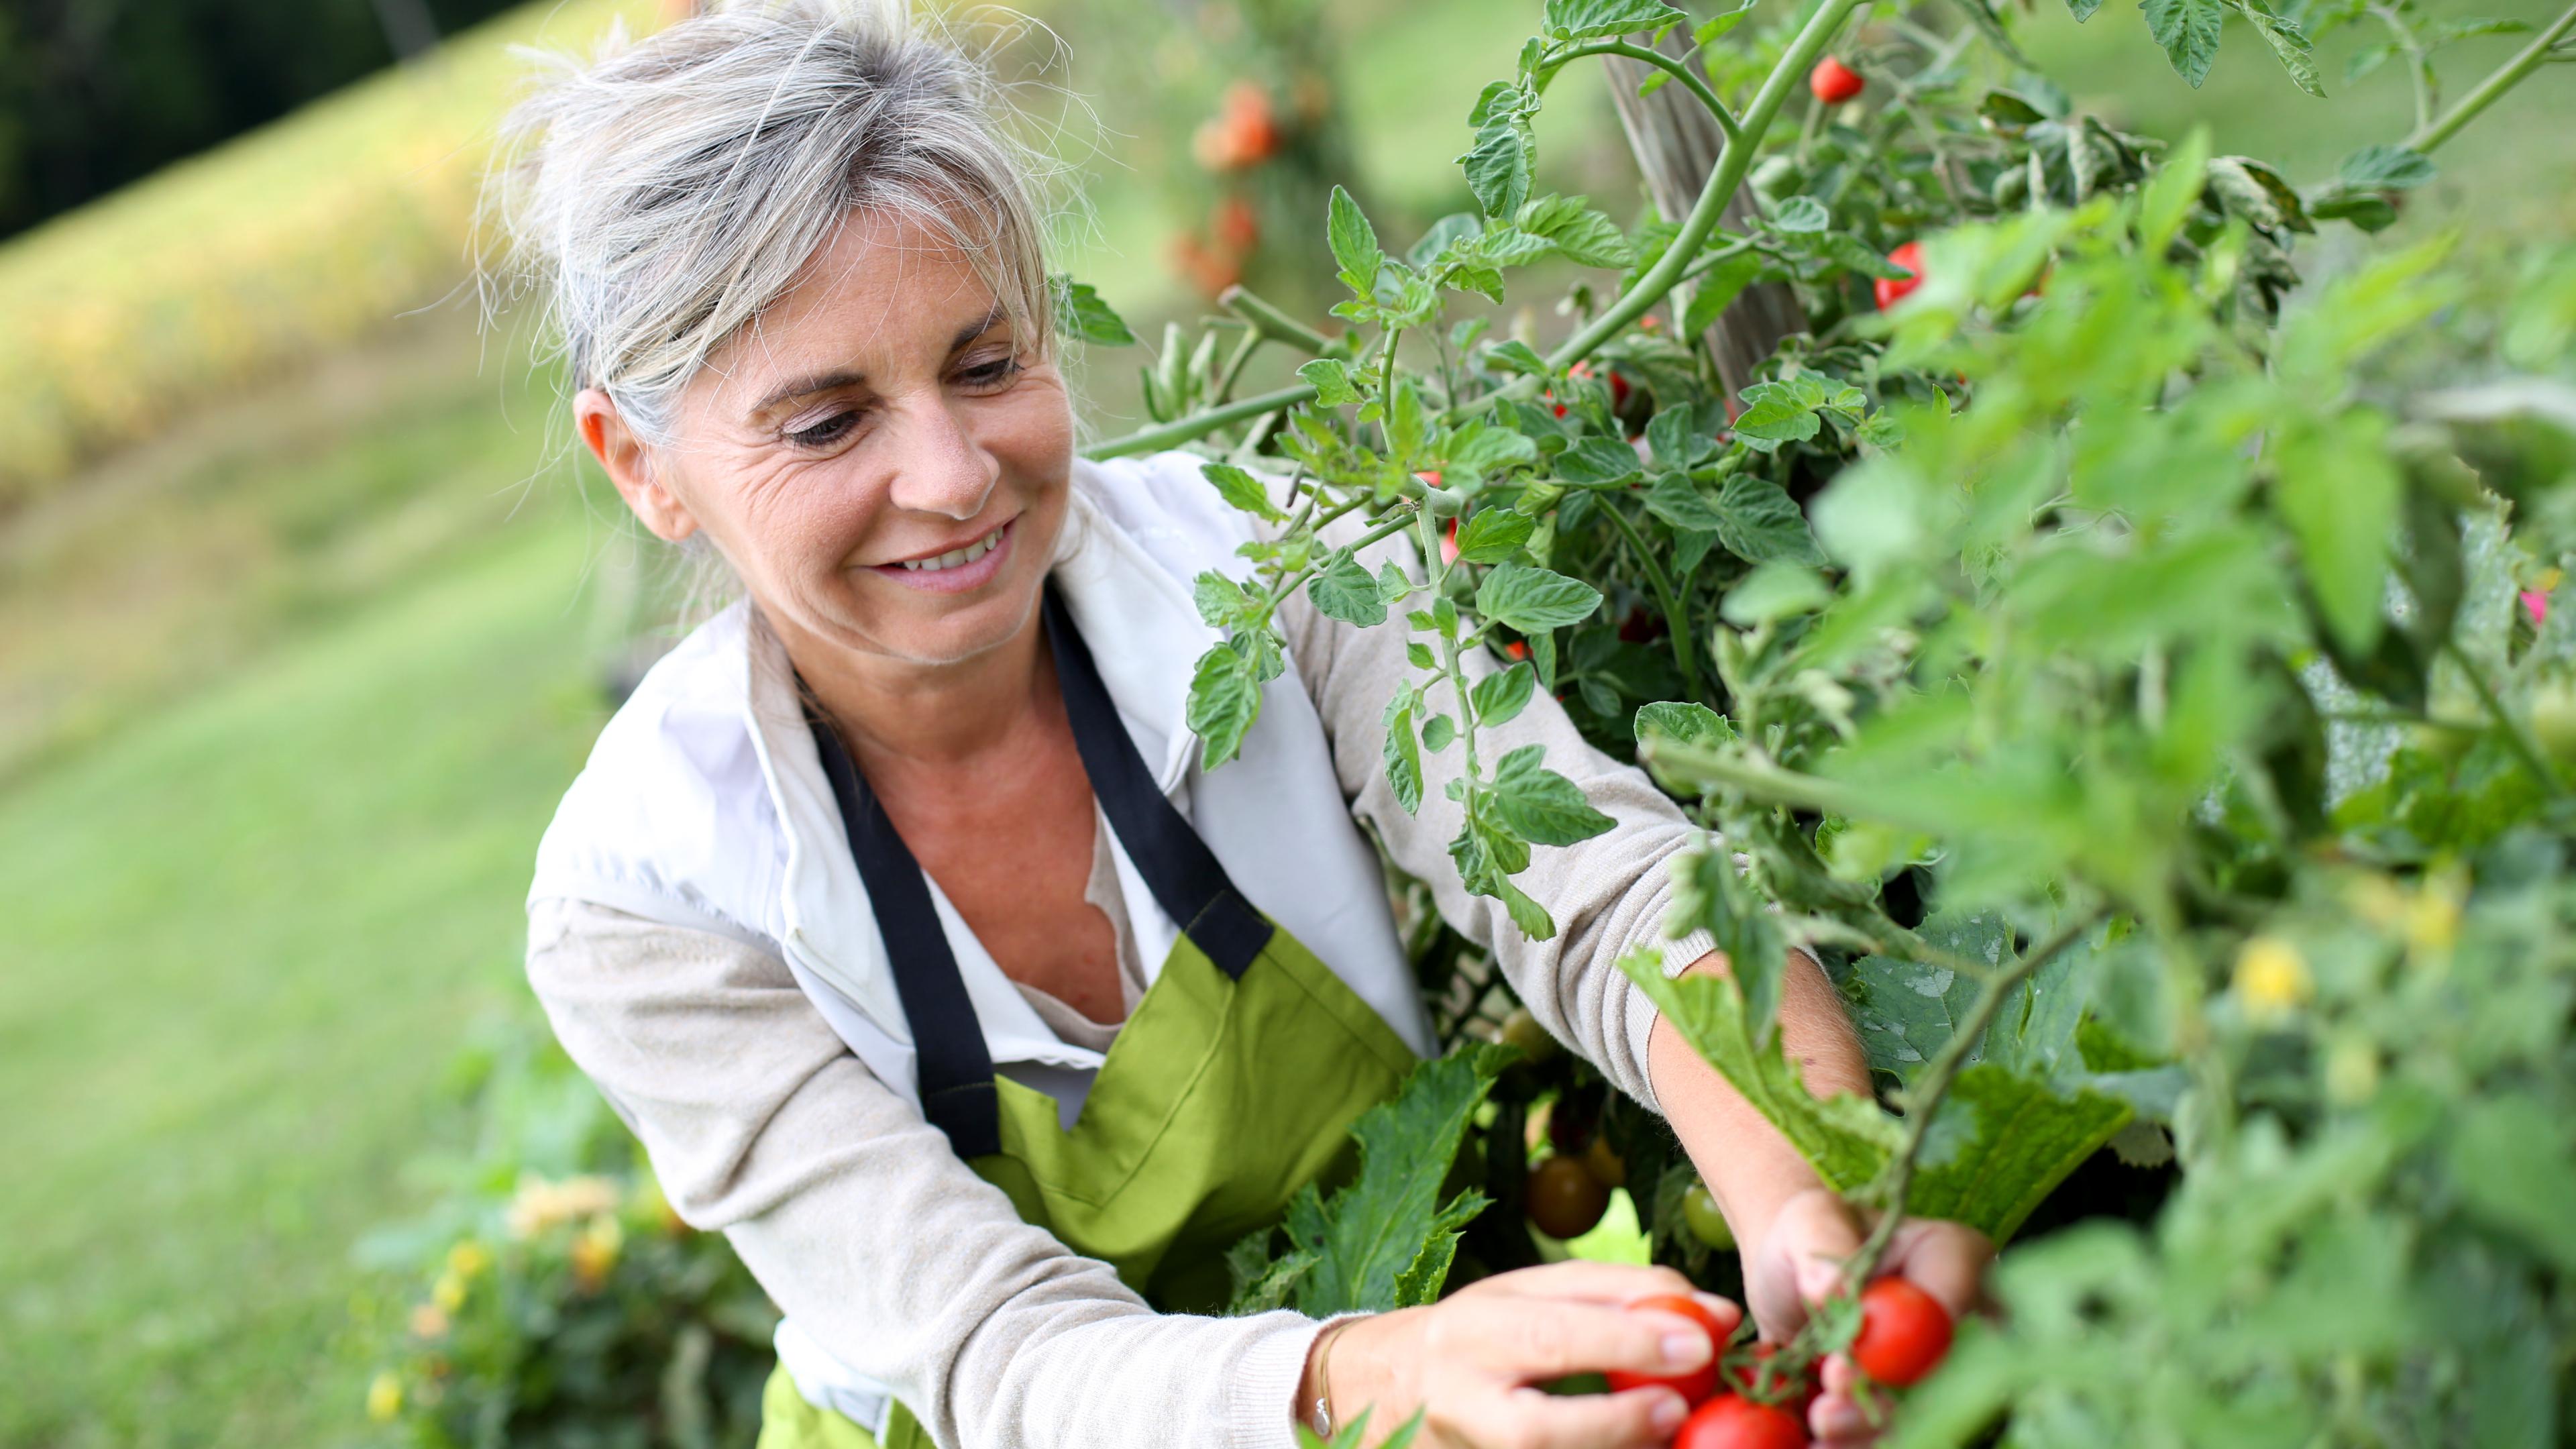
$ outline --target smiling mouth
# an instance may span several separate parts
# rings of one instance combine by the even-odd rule
[[[922,572],[936,572],[973,563],[998,546],[1008,526],[1008,522],[964,547],[929,558],[899,561],[899,566],[907,571]]]

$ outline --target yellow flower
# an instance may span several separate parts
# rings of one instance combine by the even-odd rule
[[[2411,901],[2403,924],[2409,946],[2416,953],[2428,955],[2446,955],[2456,943],[2461,914],[2462,885],[2454,874],[2430,875]]]
[[[461,1308],[467,1296],[467,1285],[464,1279],[453,1271],[442,1273],[432,1288],[432,1302],[441,1311],[452,1314]]]
[[[2259,936],[2250,938],[2239,951],[2234,970],[2234,990],[2249,1019],[2259,1024],[2275,1023],[2289,1016],[2313,996],[2313,981],[2306,962],[2295,946],[2277,937]]]
[[[366,1403],[368,1416],[375,1422],[389,1422],[401,1412],[403,1398],[402,1384],[396,1374],[387,1369],[375,1375],[368,1388]]]
[[[409,1327],[414,1336],[423,1339],[435,1339],[447,1334],[451,1321],[448,1312],[434,1303],[424,1303],[413,1306],[409,1318]]]
[[[618,1184],[604,1176],[589,1175],[553,1182],[533,1176],[523,1180],[504,1216],[509,1231],[514,1238],[526,1239],[553,1227],[589,1215],[614,1210],[619,1200]]]
[[[618,1260],[623,1240],[622,1230],[614,1217],[602,1216],[595,1219],[574,1241],[571,1252],[571,1261],[576,1280],[584,1291],[594,1291],[603,1284]]]
[[[447,1268],[450,1273],[469,1281],[491,1265],[491,1254],[478,1240],[466,1239],[452,1246],[447,1258]]]

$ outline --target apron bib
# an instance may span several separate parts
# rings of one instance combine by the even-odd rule
[[[1356,1164],[1348,1128],[1363,1111],[1393,1094],[1417,1061],[1401,1038],[1329,968],[1243,898],[1189,822],[1153,782],[1062,603],[1050,586],[1043,616],[1072,731],[1096,800],[1129,858],[1180,933],[1160,972],[1117,1034],[1070,1129],[1051,1095],[997,1075],[921,871],[826,721],[813,726],[914,1039],[922,1111],[972,1169],[1006,1193],[1021,1217],[1079,1253],[1107,1263],[1161,1312],[1214,1313],[1230,1293],[1222,1253],[1245,1235],[1276,1224],[1300,1186],[1339,1179]],[[759,1449],[931,1449],[929,1436],[901,1403],[891,1405],[881,1434],[804,1399],[782,1364],[766,1385]]]

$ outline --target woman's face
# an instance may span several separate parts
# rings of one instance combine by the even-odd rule
[[[682,394],[670,444],[647,447],[633,438],[603,393],[585,392],[575,406],[578,426],[647,527],[675,542],[703,528],[800,660],[812,645],[929,666],[955,663],[997,647],[1030,620],[1066,512],[1073,436],[1067,395],[1057,365],[1011,322],[961,253],[910,222],[857,212],[784,297],[712,357]]]

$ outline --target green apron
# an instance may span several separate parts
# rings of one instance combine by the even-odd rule
[[[826,721],[813,725],[913,1036],[923,1112],[974,1170],[1003,1190],[1021,1216],[1078,1253],[1109,1262],[1125,1283],[1164,1312],[1213,1312],[1230,1288],[1222,1253],[1248,1233],[1275,1224],[1299,1187],[1349,1171],[1351,1121],[1397,1089],[1416,1059],[1395,1031],[1323,963],[1244,899],[1189,822],[1159,789],[1125,729],[1061,600],[1049,589],[1044,617],[1069,720],[1096,799],[1137,871],[1181,933],[1157,977],[1117,1035],[1070,1130],[1051,1095],[996,1074],[920,870]],[[805,1401],[782,1365],[767,1383],[758,1449],[874,1449],[881,1439],[847,1417]],[[930,1437],[900,1402],[884,1424],[884,1449],[929,1449]]]

